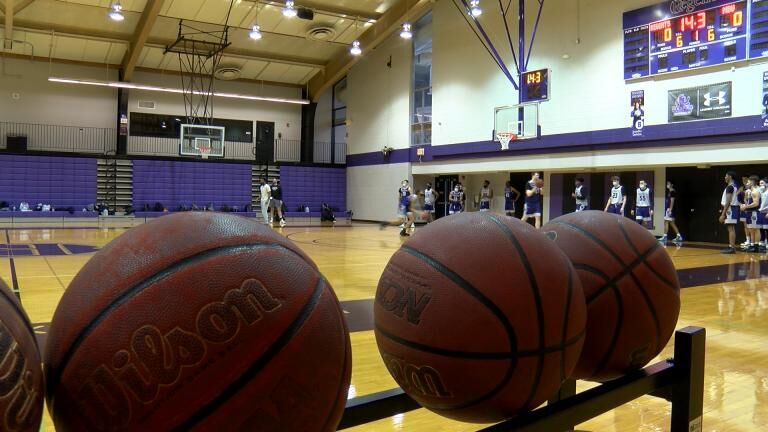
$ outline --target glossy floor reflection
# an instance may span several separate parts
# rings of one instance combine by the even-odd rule
[[[768,256],[752,254],[720,255],[717,248],[706,245],[686,245],[678,247],[671,243],[666,246],[678,269],[682,287],[682,308],[678,329],[690,325],[706,327],[708,338],[703,431],[768,431],[768,282]],[[295,242],[310,255],[334,287],[344,307],[351,328],[354,366],[350,396],[359,396],[392,388],[395,384],[381,362],[373,335],[371,309],[378,278],[389,258],[402,243],[395,228],[381,231],[376,227],[362,225],[351,228],[286,228],[278,231]],[[66,286],[95,250],[124,232],[121,228],[36,229],[7,229],[0,237],[0,278],[17,288],[23,303],[42,339],[57,303]],[[607,432],[616,431],[668,431],[670,410],[669,403],[650,397],[643,397],[579,426],[579,430]],[[475,431],[481,426],[450,421],[425,410],[418,410],[353,429],[357,431]],[[659,360],[673,355],[671,343],[659,356]],[[46,419],[44,430],[53,431],[50,419]],[[592,385],[579,383],[580,391]]]

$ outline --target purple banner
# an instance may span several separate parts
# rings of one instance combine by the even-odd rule
[[[631,91],[631,111],[630,115],[632,119],[632,137],[642,137],[643,133],[645,117],[644,108],[644,90]]]

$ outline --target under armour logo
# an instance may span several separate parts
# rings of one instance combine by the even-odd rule
[[[723,105],[726,101],[725,97],[727,92],[723,91],[719,91],[718,95],[717,97],[713,97],[710,93],[706,93],[704,96],[705,101],[704,104],[706,106],[711,106],[711,102],[713,101],[717,101],[719,105]]]

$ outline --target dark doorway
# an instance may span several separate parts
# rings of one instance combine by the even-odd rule
[[[275,132],[274,122],[267,122],[257,121],[256,126],[255,158],[255,159],[258,164],[265,165],[271,164],[274,160],[274,130]]]
[[[435,178],[434,185],[435,190],[440,194],[436,202],[435,213],[435,218],[438,219],[447,215],[448,214],[449,200],[449,195],[453,188],[459,181],[457,175],[452,175],[450,176],[440,176]]]
[[[730,170],[736,171],[737,176],[736,181],[741,185],[741,176],[756,174],[762,178],[768,176],[768,165],[738,165],[734,166],[719,166],[703,169],[699,169],[695,167],[685,167],[667,168],[665,177],[676,185],[678,206],[676,222],[686,240],[707,242],[728,243],[727,229],[718,220],[721,208],[720,203],[725,186],[724,179],[725,173]],[[738,243],[745,241],[744,227],[740,222],[736,229]]]

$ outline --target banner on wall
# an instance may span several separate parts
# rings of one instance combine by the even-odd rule
[[[631,128],[633,137],[643,137],[643,132],[645,119],[644,106],[644,90],[631,91],[631,110],[632,126]]]
[[[670,90],[668,93],[668,120],[670,123],[730,117],[732,112],[732,82],[721,83],[684,89]]]
[[[762,113],[761,117],[762,121],[762,127],[768,128],[768,70],[763,75],[763,81],[762,88],[763,86],[762,95]]]

